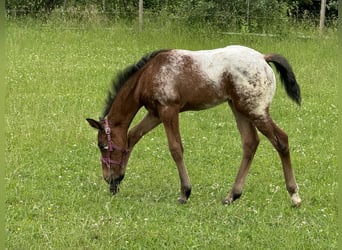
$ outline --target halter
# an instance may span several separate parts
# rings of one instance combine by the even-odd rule
[[[123,165],[123,164],[125,157],[129,151],[128,149],[121,148],[117,146],[112,142],[111,135],[111,130],[107,119],[104,119],[104,129],[105,133],[107,136],[107,156],[105,157],[102,156],[100,160],[102,160],[100,161],[108,167],[106,168],[110,168],[110,165],[113,164],[119,165],[121,168]],[[110,157],[110,153],[114,151],[114,150],[119,151],[123,154],[122,155],[121,160],[112,160]]]

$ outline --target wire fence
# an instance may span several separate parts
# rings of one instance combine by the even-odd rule
[[[198,27],[210,25],[219,27],[222,32],[228,34],[238,34],[265,35],[265,33],[271,33],[268,35],[274,35],[282,33],[290,27],[294,25],[300,26],[304,29],[318,29],[320,19],[309,15],[295,16],[284,16],[276,17],[269,15],[254,15],[252,11],[242,14],[235,14],[223,12],[218,12],[207,14],[199,14],[193,15],[186,13],[183,15],[162,11],[145,10],[143,13],[143,25],[145,29],[158,23],[161,24],[169,22],[177,23],[180,25],[194,25]],[[53,10],[18,9],[6,9],[6,16],[10,19],[14,19],[26,17],[30,17],[48,20],[51,19],[62,21],[66,21],[71,20],[76,21],[113,23],[120,20],[130,20],[133,24],[137,25],[139,13],[138,9],[135,11],[126,11],[109,9],[105,7],[101,8],[90,5],[85,8],[70,6],[57,8]],[[338,17],[325,18],[325,26],[337,30]]]
[[[107,17],[119,17],[121,18],[126,17],[130,17],[134,16],[134,12],[130,11],[100,9],[90,6],[90,8],[83,9],[79,7],[57,8],[53,10],[47,10],[41,9],[39,10],[23,8],[5,9],[7,17],[12,17],[27,16],[38,17],[46,15],[50,15],[52,13],[56,13],[74,15],[76,14],[82,16],[87,14],[91,14],[104,15]],[[319,22],[319,17],[314,17],[311,15],[307,15],[305,14],[301,16],[291,17],[288,16],[284,17],[277,17],[277,19],[282,20],[288,20],[290,17],[299,21],[308,21],[314,23]],[[240,18],[245,18],[247,22],[249,19],[275,19],[268,15],[256,16],[251,13],[246,15],[240,15]],[[227,12],[215,12],[217,13],[205,14],[196,14],[196,16],[201,17],[215,16],[216,17],[223,17],[227,15]],[[149,10],[145,10],[143,15],[152,16],[160,15],[160,11]],[[184,19],[188,16],[182,15],[174,16],[171,12],[169,18],[178,19]],[[334,17],[326,17],[326,22],[332,22],[337,21],[338,17],[332,16]],[[135,13],[138,17],[138,8]]]

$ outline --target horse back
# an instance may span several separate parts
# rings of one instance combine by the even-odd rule
[[[254,109],[263,109],[270,103],[275,91],[275,77],[272,69],[265,60],[262,54],[252,49],[241,46],[229,46],[221,49],[195,51],[181,50],[172,50],[164,51],[155,56],[145,67],[139,79],[141,98],[145,105],[151,105],[151,102],[163,105],[179,105],[181,111],[188,110],[196,110],[208,108],[229,100],[237,103],[249,105]]]

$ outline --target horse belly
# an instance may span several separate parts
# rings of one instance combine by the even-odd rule
[[[186,87],[182,86],[180,89],[180,94],[182,98],[182,111],[189,110],[201,110],[210,108],[220,104],[226,101],[229,97],[225,91],[223,86],[215,84],[210,81],[206,81],[205,83],[201,82],[196,84],[188,84],[191,85]]]

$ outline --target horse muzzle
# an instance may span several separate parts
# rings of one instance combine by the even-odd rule
[[[119,192],[120,188],[120,184],[124,177],[124,176],[124,175],[117,178],[113,178],[110,180],[105,180],[108,182],[109,186],[110,193],[112,193],[114,195]]]

